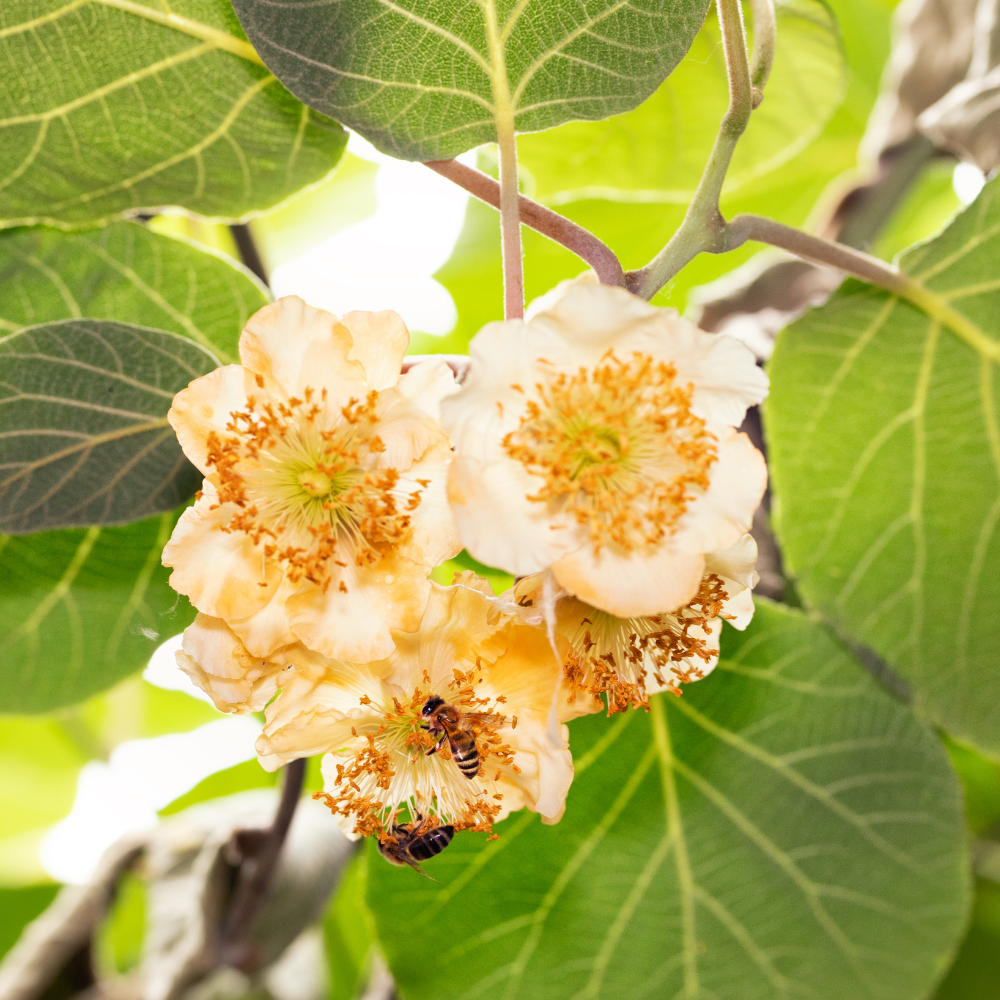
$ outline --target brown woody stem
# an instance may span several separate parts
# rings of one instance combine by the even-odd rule
[[[571,251],[591,266],[603,284],[622,286],[626,283],[622,266],[612,250],[590,232],[563,216],[522,195],[519,197],[520,221],[524,224]],[[500,204],[500,185],[492,178],[482,172],[453,160],[427,161],[426,166],[455,183],[483,202],[499,210]]]
[[[252,854],[243,858],[239,871],[231,902],[222,929],[219,954],[221,963],[248,971],[253,971],[253,956],[248,946],[248,936],[255,920],[261,909],[273,880],[281,850],[286,838],[300,798],[305,774],[306,760],[302,758],[291,761],[285,768],[281,798],[274,820]]]

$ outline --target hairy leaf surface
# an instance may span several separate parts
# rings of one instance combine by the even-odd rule
[[[726,633],[725,659],[709,679],[686,688],[683,698],[656,697],[651,713],[632,712],[612,720],[592,716],[570,726],[577,774],[562,822],[550,828],[526,811],[504,821],[493,844],[463,833],[427,869],[444,887],[386,864],[370,849],[368,897],[390,965],[405,996],[419,1000],[447,994],[461,1000],[530,998],[713,997],[719,1000],[771,1000],[777,996],[843,997],[924,998],[960,936],[968,894],[960,792],[941,746],[908,709],[887,696],[821,626],[790,610],[764,603],[746,634]]]
[[[596,120],[631,110],[652,93],[683,57],[704,19],[709,0],[351,0],[233,0],[246,33],[267,65],[299,99],[323,114],[336,117],[385,152],[407,160],[447,159],[482,143],[497,140],[498,121],[511,121],[518,132],[538,131],[574,120]]]
[[[30,325],[71,318],[107,319],[165,330],[190,338],[216,355],[223,363],[238,362],[238,338],[247,318],[269,301],[265,290],[249,272],[231,260],[189,242],[150,231],[146,226],[129,222],[113,222],[99,229],[76,233],[40,228],[13,230],[0,235],[0,331],[13,332]]]
[[[194,493],[202,477],[184,456],[166,416],[175,393],[219,364],[207,350],[178,335],[134,325],[95,320],[68,320],[28,328],[0,340],[0,530],[14,535],[69,526],[122,524],[176,508]]]
[[[1000,752],[1000,531],[1000,268],[1000,184],[993,182],[940,236],[904,254],[899,264],[932,291],[925,309],[851,281],[828,303],[781,333],[770,369],[772,388],[767,414],[773,481],[778,497],[778,527],[787,562],[805,598],[854,640],[874,649],[908,682],[920,710],[956,736]],[[944,305],[958,311],[957,331],[940,311]]]
[[[43,533],[29,537],[0,536],[0,659],[4,673],[3,712],[35,713],[78,702],[143,667],[162,638],[182,631],[195,615],[189,604],[168,587],[169,571],[160,565],[160,555],[176,519],[175,514],[166,514],[123,527],[78,529]]]
[[[174,205],[211,217],[239,218],[270,207],[327,175],[347,143],[343,128],[302,106],[266,71],[244,36],[227,0],[176,0],[170,5],[152,0],[3,0],[0,17],[0,226],[43,222],[66,227],[131,211]]]
[[[603,122],[567,124],[550,133],[522,137],[519,141],[519,162],[533,175],[536,195],[556,203],[594,197],[626,201],[687,203],[693,196],[728,103],[728,85],[718,20],[710,16],[685,58],[652,97],[635,110]],[[726,191],[732,191],[786,163],[818,136],[844,97],[846,64],[836,20],[823,0],[777,0],[777,49],[763,103],[754,111],[727,174]]]

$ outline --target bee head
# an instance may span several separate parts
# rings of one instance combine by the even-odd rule
[[[443,698],[437,695],[430,696],[422,708],[421,714],[426,717],[430,717],[439,707],[445,703]]]

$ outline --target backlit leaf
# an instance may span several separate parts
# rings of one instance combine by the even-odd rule
[[[69,320],[27,328],[0,341],[0,529],[14,535],[67,526],[121,524],[175,509],[194,493],[202,478],[184,456],[166,417],[175,393],[219,365],[212,354],[184,337],[135,325],[94,320]]]
[[[519,141],[519,161],[534,178],[534,195],[559,204],[582,198],[610,198],[626,201],[687,203],[694,193],[728,103],[728,86],[718,21],[710,15],[684,60],[649,100],[631,112],[597,123],[571,123],[549,133],[522,137]],[[845,95],[846,65],[836,20],[823,0],[777,0],[777,51],[763,102],[754,112],[727,174],[726,191],[732,191],[786,163],[818,136]]]
[[[958,738],[1000,751],[998,647],[1000,643],[1000,382],[996,369],[1000,359],[1000,184],[993,182],[940,236],[905,253],[900,266],[931,289],[927,311],[949,305],[960,314],[958,332],[936,315],[875,289],[851,281],[823,308],[813,311],[781,334],[770,368],[772,391],[766,411],[778,527],[787,563],[803,596],[848,636],[878,652],[911,687],[918,709]]]
[[[632,109],[653,92],[683,56],[703,21],[709,0],[355,0],[331,3],[297,0],[276,4],[266,0],[234,0],[234,7],[251,41],[269,68],[307,105],[350,126],[387,154],[410,160],[443,159],[497,138],[498,124],[511,119],[517,132],[537,131],[575,120],[597,120]]]
[[[189,604],[166,584],[170,572],[160,565],[160,555],[177,517],[172,513],[125,526],[47,532],[26,537],[0,536],[0,660],[4,673],[3,712],[36,713],[78,702],[143,667],[163,638],[181,632],[195,615]]]
[[[887,696],[821,626],[792,611],[765,603],[745,635],[726,630],[724,660],[710,678],[686,688],[683,697],[657,696],[650,713],[632,712],[612,720],[592,716],[570,726],[577,773],[562,822],[549,828],[525,811],[498,825],[499,840],[486,844],[481,835],[459,834],[448,849],[425,867],[445,887],[385,864],[369,846],[368,901],[402,995],[417,1000],[445,995],[472,1000],[670,997],[758,1000],[798,996],[829,1000],[857,997],[923,1000],[946,965],[962,930],[968,897],[961,795],[941,746],[908,709]]]

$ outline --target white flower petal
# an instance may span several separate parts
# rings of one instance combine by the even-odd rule
[[[528,500],[527,496],[536,494],[543,484],[541,479],[527,473],[521,464],[506,458],[487,464],[465,455],[456,455],[452,462],[448,482],[448,494],[460,538],[473,557],[486,565],[499,567],[515,575],[524,575],[541,571],[566,552],[581,543],[566,518],[550,515],[546,504]]]

